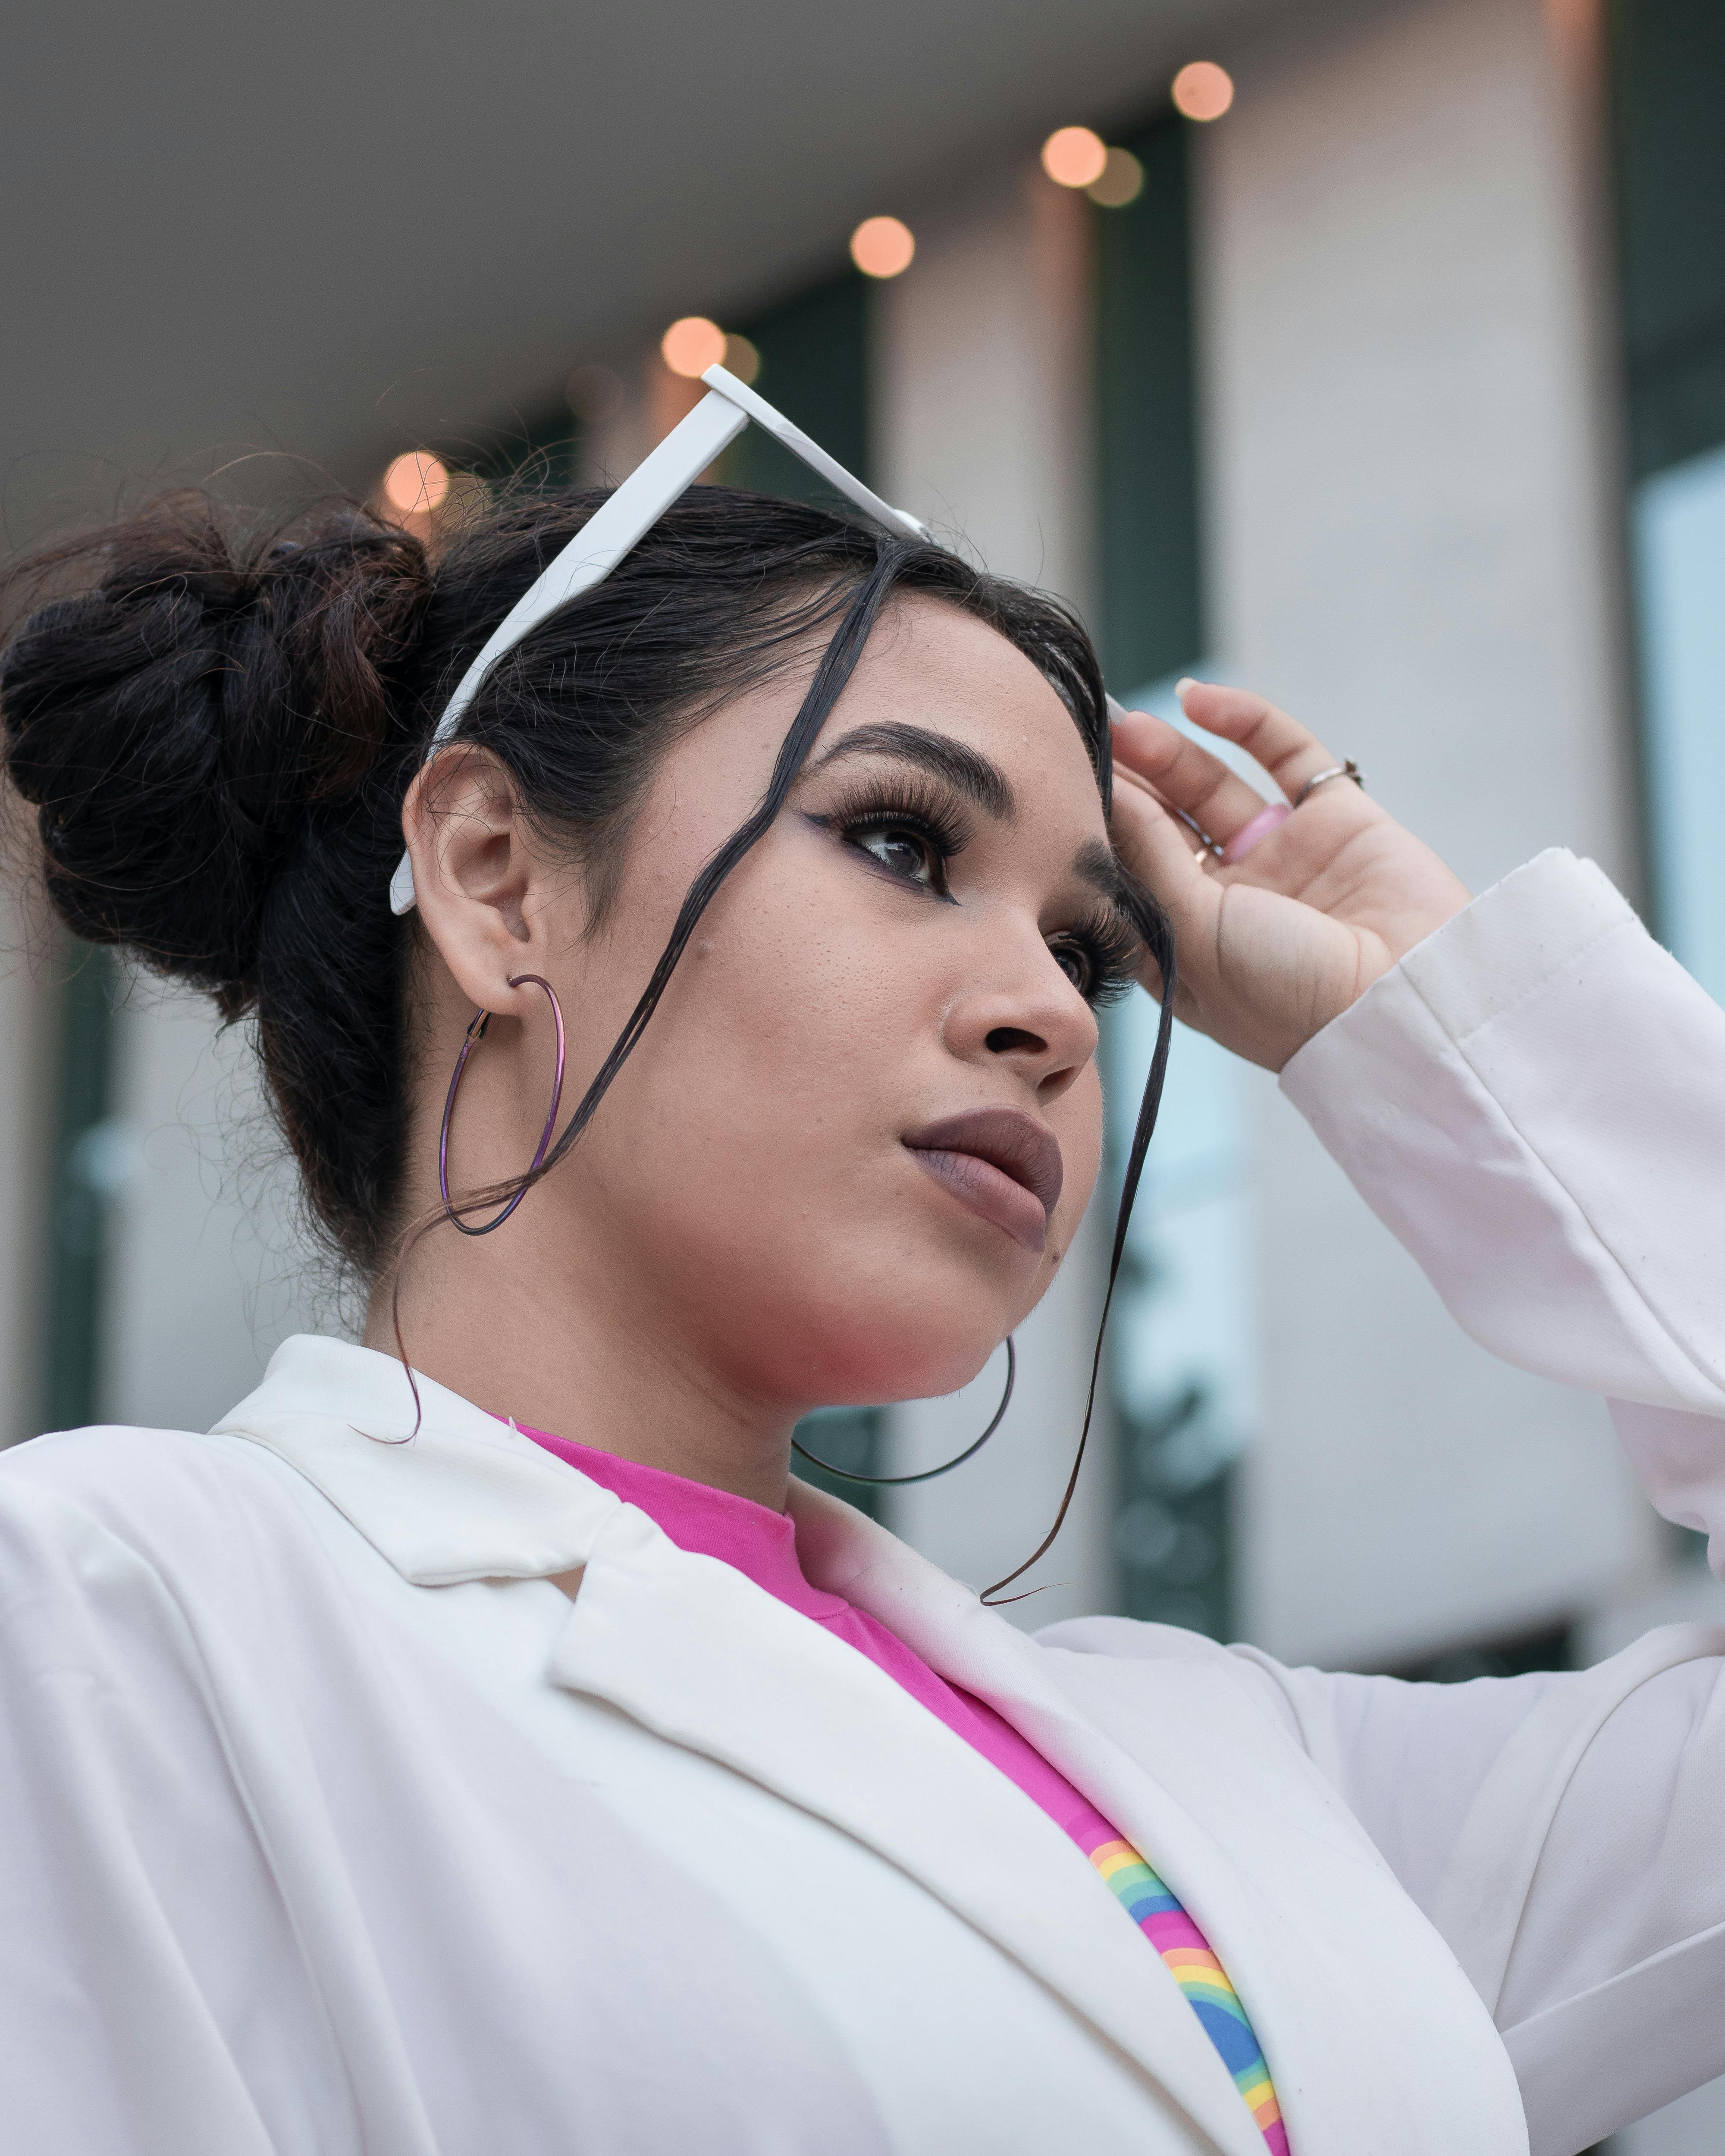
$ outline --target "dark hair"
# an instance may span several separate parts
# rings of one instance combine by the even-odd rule
[[[195,492],[167,496],[131,521],[41,555],[13,577],[81,585],[29,614],[0,658],[0,721],[12,783],[36,809],[46,888],[62,919],[84,939],[125,947],[148,968],[209,992],[225,1020],[255,1012],[264,1075],[317,1221],[347,1260],[373,1276],[389,1260],[398,1229],[407,1093],[408,964],[418,931],[390,912],[386,890],[402,848],[400,808],[444,700],[508,608],[607,497],[596,490],[509,497],[471,521],[437,554],[352,501],[323,504],[272,524],[246,518]],[[832,636],[760,808],[699,877],[634,1018],[546,1166],[568,1149],[644,1025],[696,920],[723,877],[770,824],[891,594],[915,592],[985,621],[1036,665],[1072,713],[1106,806],[1112,774],[1104,684],[1087,634],[1058,602],[984,573],[938,545],[899,541],[819,508],[709,485],[691,490],[597,588],[557,613],[493,667],[456,734],[493,749],[510,771],[530,824],[583,864],[597,904],[605,904],[632,814],[676,731],[788,664],[824,629]],[[1153,901],[1142,906],[1158,963],[1170,963]]]

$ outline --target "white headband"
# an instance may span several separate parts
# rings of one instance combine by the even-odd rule
[[[428,762],[450,739],[493,665],[557,609],[602,582],[649,530],[752,420],[791,450],[832,487],[889,531],[908,539],[927,538],[926,527],[915,518],[887,505],[753,391],[720,366],[702,374],[709,393],[642,462],[546,568],[507,614],[458,683],[436,726],[425,756]],[[416,906],[410,857],[404,852],[388,886],[392,911],[403,916]]]

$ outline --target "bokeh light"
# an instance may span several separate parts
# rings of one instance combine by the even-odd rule
[[[390,509],[402,515],[427,515],[438,510],[449,494],[451,480],[449,468],[435,454],[422,450],[403,454],[395,458],[387,468],[382,484],[382,498]]]
[[[675,321],[663,335],[660,348],[664,362],[671,372],[685,378],[696,379],[711,366],[724,363],[727,339],[717,324],[705,316],[689,316]]]
[[[761,365],[760,353],[753,343],[746,337],[734,333],[726,336],[722,363],[728,371],[746,384],[752,384],[759,374]]]
[[[588,424],[603,424],[615,416],[624,403],[624,386],[619,376],[610,367],[595,362],[577,366],[567,378],[566,394],[571,409],[578,418]]]
[[[1106,146],[1093,130],[1078,125],[1058,129],[1048,137],[1042,147],[1041,162],[1047,176],[1059,185],[1074,189],[1087,187],[1102,177],[1109,157]]]
[[[867,275],[880,279],[896,277],[909,267],[915,254],[915,239],[907,226],[896,218],[884,215],[869,218],[860,223],[851,236],[850,253],[856,267]]]
[[[1107,151],[1106,165],[1101,175],[1085,189],[1090,198],[1104,208],[1120,208],[1136,200],[1144,187],[1143,166],[1136,156],[1123,148],[1113,147]]]
[[[1195,60],[1179,69],[1171,87],[1174,106],[1188,119],[1199,121],[1212,121],[1227,113],[1235,99],[1235,85],[1229,74],[1216,63]]]

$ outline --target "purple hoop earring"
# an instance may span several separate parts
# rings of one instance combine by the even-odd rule
[[[507,1219],[521,1202],[548,1151],[559,1110],[564,1076],[566,1042],[563,1017],[557,994],[547,980],[535,974],[511,978],[510,987],[531,983],[541,987],[549,1000],[556,1026],[557,1056],[552,1103],[536,1151],[518,1189],[491,1220],[475,1227],[460,1219],[453,1205],[449,1188],[447,1159],[451,1122],[457,1091],[472,1048],[484,1036],[491,1013],[480,1009],[468,1027],[451,1077],[440,1128],[439,1155],[439,1188],[446,1216],[460,1233],[472,1237],[489,1234]]]

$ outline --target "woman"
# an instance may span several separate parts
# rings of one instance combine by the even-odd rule
[[[439,558],[352,511],[249,545],[201,504],[174,503],[102,540],[78,589],[32,617],[0,675],[10,776],[37,813],[48,891],[69,924],[257,1017],[264,1070],[316,1218],[372,1291],[366,1344],[294,1339],[211,1435],[102,1429],[43,1438],[0,1462],[4,2113],[19,2148],[213,2156],[780,2150],[1489,2156],[1564,2153],[1725,2068],[1720,1635],[1666,1631],[1588,1673],[1432,1688],[1295,1670],[1170,1629],[1091,1619],[1029,1639],[852,1510],[789,1478],[791,1429],[811,1405],[944,1394],[970,1378],[1048,1287],[1092,1191],[1101,1147],[1095,1007],[1177,944],[1181,1014],[1271,1068],[1475,1335],[1522,1364],[1607,1393],[1656,1503],[1692,1526],[1722,1517],[1719,1096],[1725,1024],[1589,865],[1549,854],[1476,901],[1294,721],[1245,693],[1189,685],[1189,717],[1255,752],[1297,806],[1279,822],[1206,753],[1146,716],[1109,727],[1095,659],[1069,617],[927,545],[880,540],[826,513],[705,488],[492,668],[440,755],[424,753],[452,685],[593,499],[554,499],[492,516]],[[405,835],[417,920],[385,902]]]

